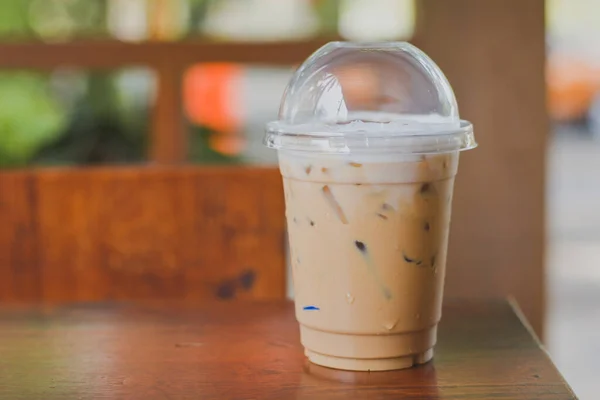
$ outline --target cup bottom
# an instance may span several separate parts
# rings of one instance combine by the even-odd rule
[[[404,369],[429,362],[433,357],[433,349],[429,349],[424,352],[401,357],[381,359],[357,359],[337,357],[321,354],[305,349],[305,354],[312,363],[325,367],[343,370],[360,371],[384,371]]]
[[[312,363],[323,366],[337,369],[357,371],[382,371],[409,368],[415,365],[428,362],[433,356],[433,349],[436,341],[437,324],[422,330],[388,334],[360,335],[325,331],[300,324],[301,339],[306,355]]]

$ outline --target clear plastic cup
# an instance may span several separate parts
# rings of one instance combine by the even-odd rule
[[[332,42],[317,50],[294,74],[284,94],[278,120],[268,124],[265,145],[277,149],[284,184],[297,318],[300,324],[301,340],[310,361],[323,366],[351,370],[388,370],[404,368],[429,361],[432,357],[441,310],[454,178],[457,171],[460,151],[476,147],[471,124],[460,119],[454,94],[447,80],[436,64],[421,51],[408,43],[361,44]]]

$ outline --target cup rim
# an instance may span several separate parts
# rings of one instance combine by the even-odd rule
[[[302,131],[302,125],[285,124],[281,121],[273,121],[267,124],[265,137],[263,142],[267,147],[279,150],[288,150],[318,153],[335,153],[340,154],[382,152],[390,152],[406,154],[430,154],[469,150],[478,146],[474,136],[472,123],[461,119],[458,128],[452,128],[442,124],[439,129],[432,133],[425,134],[418,132],[408,134],[404,133],[367,134],[358,132],[346,133],[336,133],[328,132],[324,129],[313,129]]]

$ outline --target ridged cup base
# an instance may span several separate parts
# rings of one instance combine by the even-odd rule
[[[402,369],[425,363],[431,360],[433,356],[433,347],[436,341],[437,325],[421,331],[380,335],[357,335],[336,333],[323,331],[301,325],[301,339],[305,349],[305,354],[312,363],[331,368],[356,371],[382,371]]]

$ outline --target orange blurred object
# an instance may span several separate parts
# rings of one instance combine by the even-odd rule
[[[213,135],[209,138],[209,144],[210,148],[222,154],[229,156],[234,156],[240,154],[244,149],[246,145],[246,139],[237,134],[227,134],[221,133]]]
[[[206,63],[193,66],[186,71],[183,84],[184,106],[187,116],[192,123],[208,127],[213,130],[220,132],[233,132],[238,131],[242,123],[240,119],[240,110],[234,110],[235,106],[240,104],[239,97],[241,96],[239,83],[241,80],[243,69],[240,65],[227,63]]]
[[[548,108],[550,116],[554,120],[563,122],[577,120],[585,117],[592,102],[595,96],[600,93],[600,68],[596,67],[584,62],[566,57],[555,57],[549,59],[547,69],[548,103]]]
[[[216,132],[209,139],[209,144],[212,149],[222,154],[229,155],[237,155],[243,151],[246,142],[238,133],[242,124],[241,117],[242,113],[234,108],[240,106],[241,87],[240,85],[243,69],[240,65],[227,63],[206,63],[193,66],[186,71],[183,84],[184,102],[184,108],[189,120],[194,124],[204,126]]]

